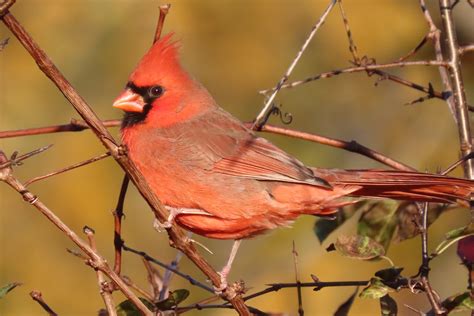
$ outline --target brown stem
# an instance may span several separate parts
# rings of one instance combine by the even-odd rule
[[[92,158],[72,165],[44,175],[33,178],[25,182],[25,186],[28,186],[33,183],[53,176],[72,170],[91,163],[101,160],[110,156],[110,154],[109,153],[105,153],[98,156]]]
[[[451,0],[439,0],[442,21],[445,33],[445,40],[447,45],[448,59],[448,71],[453,88],[453,97],[456,110],[459,136],[461,147],[462,156],[468,155],[472,150],[472,139],[469,114],[467,104],[462,75],[458,44],[456,34],[454,21],[452,13]],[[474,179],[474,161],[470,160],[464,164],[464,170],[466,178],[470,179]]]
[[[124,203],[126,194],[128,187],[129,182],[129,178],[127,174],[125,174],[122,183],[118,200],[117,205],[113,213],[114,217],[114,243],[115,255],[114,266],[114,270],[119,276],[121,273],[121,269],[122,247],[124,242],[121,236],[121,229],[122,219],[124,215],[123,208],[124,210]]]
[[[104,273],[100,270],[96,271],[99,288],[100,295],[101,295],[106,307],[109,316],[117,316],[115,304],[112,295],[110,288],[111,288],[106,279]],[[88,239],[90,247],[93,251],[97,251],[97,249],[94,235],[95,235],[94,230],[86,226],[84,228],[84,232]]]
[[[334,147],[339,148],[365,156],[395,169],[409,171],[417,171],[414,168],[385,156],[354,141],[349,142],[332,138],[322,136],[284,128],[271,125],[266,125],[262,128],[262,132],[268,132],[292,137],[302,139],[327,145]],[[245,123],[248,125],[251,123]]]
[[[153,42],[154,43],[160,39],[166,16],[168,13],[171,6],[171,4],[164,4],[166,5],[162,5],[159,7],[160,11],[156,29]]]
[[[301,284],[299,276],[298,265],[298,253],[296,250],[296,246],[294,240],[293,243],[293,247],[292,251],[294,267],[295,275],[295,280],[297,285],[296,290],[297,288],[298,308],[298,314],[299,316],[303,316],[304,314],[303,304],[302,299],[302,293],[300,284]]]
[[[352,73],[368,71],[374,71],[382,69],[395,68],[399,67],[412,66],[445,66],[448,64],[443,61],[414,61],[410,62],[398,62],[383,64],[372,64],[354,67],[344,68],[322,73],[302,80],[290,82],[290,83],[282,85],[281,88],[291,88],[313,81],[321,79],[328,78],[339,75],[347,73]],[[274,91],[274,89],[260,90],[259,93],[264,94]]]
[[[160,294],[163,282],[161,277],[156,269],[144,258],[142,258],[142,261],[144,265],[147,272],[147,279],[153,290],[152,301],[155,301],[159,299]]]
[[[42,296],[42,293],[38,291],[31,291],[30,294],[31,298],[39,304],[43,309],[45,311],[51,316],[56,316],[58,315],[45,301]]]
[[[463,55],[469,52],[473,52],[474,50],[474,44],[470,44],[468,45],[460,46],[458,50],[459,51],[459,55]]]
[[[103,257],[95,251],[73,231],[43,203],[41,201],[38,197],[34,195],[14,176],[10,167],[6,167],[0,170],[0,180],[6,183],[16,191],[21,194],[24,200],[32,205],[40,211],[45,216],[59,229],[63,232],[89,257],[90,265],[106,274],[109,278],[115,282],[119,288],[140,310],[145,315],[153,315],[147,308],[126,285],[120,278],[119,276],[112,271]],[[6,157],[3,152],[0,151],[0,163],[6,161]]]
[[[45,74],[58,88],[88,125],[104,146],[112,155],[118,163],[129,176],[141,194],[148,203],[152,209],[156,218],[161,222],[165,222],[168,217],[168,212],[154,194],[142,175],[128,157],[123,148],[118,146],[112,136],[91,108],[66,79],[45,53],[34,41],[31,37],[14,17],[11,13],[6,13],[2,18],[3,22],[18,39],[35,60],[39,67]],[[174,224],[171,228],[167,230],[170,240],[171,245],[182,251],[211,281],[218,289],[221,285],[221,277],[205,259],[200,255],[181,229]],[[222,296],[230,302],[241,315],[251,315],[244,303],[240,295],[237,295],[230,287],[223,292]],[[143,306],[142,301],[137,301]]]
[[[44,127],[34,128],[30,128],[18,130],[6,131],[0,131],[0,138],[7,138],[23,136],[39,135],[44,134],[62,132],[73,132],[82,131],[90,127],[83,121],[73,119],[69,124],[57,125]],[[121,122],[120,120],[105,120],[101,123],[106,127],[111,127],[120,126]]]
[[[328,15],[336,3],[336,0],[331,0],[328,6],[323,13],[316,23],[312,28],[309,34],[301,48],[287,70],[283,76],[279,81],[274,89],[272,91],[274,92],[267,98],[265,103],[262,109],[256,117],[251,129],[256,130],[260,130],[267,121],[269,116],[272,111],[273,107],[273,102],[278,92],[282,87],[289,77],[295,67],[314,36],[319,29],[324,23]]]

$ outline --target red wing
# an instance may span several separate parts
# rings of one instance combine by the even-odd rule
[[[253,137],[236,144],[236,149],[231,155],[222,157],[219,161],[214,164],[213,170],[220,173],[259,180],[293,182],[313,184],[317,184],[314,176],[311,170],[304,166],[304,165],[264,139],[256,137]]]

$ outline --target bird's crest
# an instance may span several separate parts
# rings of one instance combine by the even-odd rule
[[[152,83],[159,82],[164,77],[173,74],[177,74],[182,72],[182,69],[179,63],[178,56],[179,48],[180,46],[178,40],[172,40],[174,33],[169,33],[154,43],[147,53],[142,58],[134,71],[130,76],[130,80],[139,86],[146,86]]]

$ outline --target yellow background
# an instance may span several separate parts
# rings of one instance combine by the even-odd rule
[[[329,1],[236,0],[174,1],[165,25],[165,32],[173,31],[182,43],[182,62],[212,93],[221,106],[243,120],[252,120],[264,102],[256,91],[276,85]],[[434,172],[449,165],[459,157],[457,129],[444,101],[435,99],[411,106],[403,105],[423,95],[418,92],[385,80],[374,87],[377,78],[359,72],[322,80],[279,93],[278,101],[294,118],[291,128],[359,142],[419,169]],[[121,113],[111,108],[111,103],[126,83],[128,75],[151,43],[158,13],[158,1],[64,0],[21,0],[10,10],[41,46],[102,119],[119,118]],[[0,301],[0,315],[37,315],[43,313],[27,294],[32,290],[39,290],[50,305],[61,315],[94,315],[102,305],[94,272],[79,259],[65,252],[65,248],[76,248],[69,240],[6,185],[0,185],[0,285],[15,281],[25,283]],[[263,289],[265,283],[293,281],[292,240],[297,244],[301,281],[310,281],[310,273],[324,281],[369,279],[376,270],[386,267],[386,262],[359,262],[326,252],[325,248],[338,234],[354,232],[354,219],[320,246],[312,231],[315,218],[307,216],[299,219],[291,228],[284,228],[244,242],[230,276],[230,280],[243,279],[252,291]],[[123,174],[111,158],[32,185],[30,189],[73,229],[80,234],[84,224],[95,228],[99,251],[112,262],[113,210]],[[64,98],[37,68],[34,62],[14,37],[0,55],[0,131],[65,123],[77,115]],[[391,62],[415,47],[428,30],[417,0],[345,0],[344,4],[360,55],[376,58],[379,63]],[[0,148],[10,155],[14,150],[24,153],[48,144],[54,144],[53,148],[15,168],[16,175],[24,180],[103,153],[104,149],[89,131],[0,140]],[[308,48],[290,79],[300,79],[322,72],[349,66],[350,55],[341,16],[336,7]],[[153,231],[151,212],[133,188],[127,198],[123,237],[127,243],[169,263],[176,252],[169,247],[166,236]],[[382,167],[377,163],[352,153],[302,141],[264,135],[309,165],[322,167],[361,168]],[[443,298],[466,289],[467,273],[456,258],[454,247],[432,262],[432,284]],[[353,292],[354,288],[332,288],[314,292],[310,288],[302,291],[306,315],[330,315]],[[391,246],[388,254],[407,276],[416,274],[420,259],[420,242],[418,238]],[[297,314],[296,289],[287,289],[252,300],[249,304],[262,310]],[[432,250],[447,231],[465,224],[470,216],[466,210],[456,210],[442,216],[430,229],[429,244]],[[408,67],[391,72],[426,86],[430,81],[437,90],[442,90],[437,67]],[[473,11],[463,0],[455,10],[460,42],[474,42]],[[232,243],[195,237],[216,254],[204,254],[217,269],[223,265]],[[394,295],[401,315],[411,313],[403,303],[426,311],[430,307],[425,296],[404,292]],[[125,253],[123,271],[146,288],[146,276],[140,258]],[[467,96],[473,104],[474,53],[462,58]],[[356,299],[351,315],[379,314],[378,301]],[[184,303],[194,302],[209,295],[179,278],[175,278],[171,288],[189,288],[192,296]],[[204,282],[203,275],[184,257],[181,270]],[[231,311],[209,310],[188,315],[232,315]],[[418,55],[419,60],[434,58],[428,44]],[[429,1],[431,11],[438,22],[437,1]],[[0,25],[0,39],[12,36],[5,26]],[[121,294],[115,294],[116,302],[123,300]]]

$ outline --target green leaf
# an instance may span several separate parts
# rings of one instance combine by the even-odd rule
[[[454,295],[447,298],[440,304],[446,309],[448,313],[453,312],[459,312],[463,311],[474,310],[474,301],[469,291],[463,293]],[[434,315],[434,311],[430,311],[429,310],[428,315]]]
[[[156,305],[158,309],[163,311],[165,310],[169,310],[173,308],[183,301],[188,297],[190,293],[188,290],[184,289],[178,289],[170,293],[168,298],[158,302]]]
[[[118,316],[142,316],[142,315],[139,309],[134,305],[132,301],[128,300],[126,300],[122,302],[116,307],[117,315]],[[149,301],[144,298],[139,298],[146,307],[153,311],[156,309],[154,305]]]
[[[344,316],[348,315],[351,307],[354,301],[358,291],[358,287],[357,287],[353,294],[342,304],[339,307],[334,314],[334,316]]]
[[[380,298],[381,315],[384,316],[396,316],[398,312],[398,308],[395,300],[387,294],[386,295]]]
[[[384,200],[375,202],[373,201],[369,203],[359,219],[357,231],[359,235],[366,236],[371,238],[379,243],[387,250],[396,229],[398,223],[397,212],[400,202],[392,200]]]
[[[433,255],[436,256],[442,253],[453,244],[459,240],[465,237],[469,236],[474,235],[474,224],[470,224],[467,226],[455,229],[449,232],[445,235],[445,239],[438,245]]]
[[[371,278],[369,285],[365,288],[362,291],[359,295],[359,297],[364,298],[379,299],[384,296],[393,291],[394,290],[384,284],[380,278]]]
[[[417,224],[421,221],[420,214],[415,204],[411,202],[402,202],[397,211],[397,216],[398,220],[397,229],[395,233],[393,238],[395,242],[398,242],[418,236],[420,233],[419,228]],[[428,226],[432,224],[443,212],[444,212],[454,208],[446,204],[438,204],[430,203],[428,213]]]
[[[368,260],[378,258],[384,255],[385,253],[383,246],[378,243],[370,238],[365,236],[345,236],[343,235],[338,237],[337,241],[335,242],[334,246],[338,252],[345,256],[356,259],[363,260]]]
[[[12,290],[18,286],[22,285],[22,284],[18,282],[14,282],[9,284],[8,284],[0,288],[0,299],[4,297],[6,295]]]
[[[381,279],[385,282],[395,282],[400,276],[400,275],[404,268],[395,267],[391,267],[389,268],[380,270],[375,273],[375,276],[379,277]]]
[[[314,227],[314,231],[320,243],[321,243],[335,230],[343,224],[354,215],[357,211],[363,204],[363,202],[359,202],[345,207],[339,208],[335,219],[320,218],[316,220]]]

